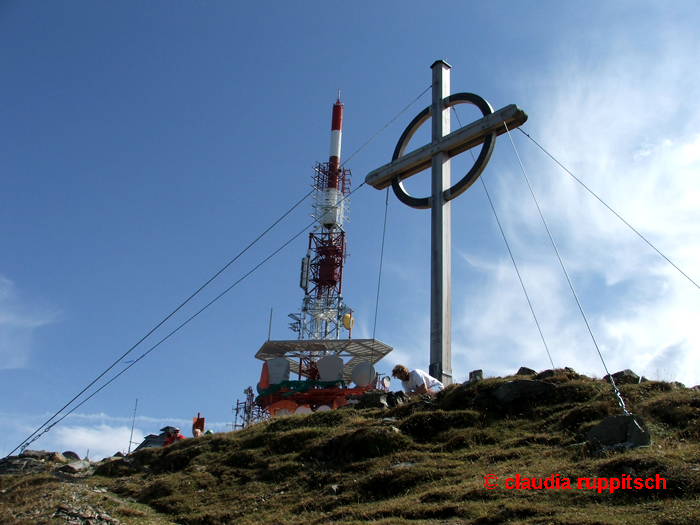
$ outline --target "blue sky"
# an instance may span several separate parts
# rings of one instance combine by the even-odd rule
[[[697,204],[700,193],[700,71],[700,15],[694,2],[176,2],[75,2],[4,1],[0,8],[0,431],[6,454],[155,326],[310,190],[313,164],[328,160],[331,108],[339,88],[345,108],[342,152],[357,188],[370,171],[388,162],[403,128],[429,101],[429,92],[365,147],[370,139],[430,85],[430,65],[439,58],[451,63],[452,91],[476,92],[497,108],[515,102],[531,116],[523,128],[695,281],[700,283],[700,220]],[[199,411],[213,430],[224,431],[245,388],[258,382],[261,364],[253,356],[266,339],[273,308],[272,339],[294,339],[286,317],[302,305],[297,272],[307,244],[306,233],[34,444],[32,448],[107,455],[127,448],[135,400],[140,399],[134,440],[174,422],[186,429]],[[518,132],[512,136],[610,371],[631,368],[652,378],[699,384],[700,292]],[[453,373],[458,382],[480,367],[486,375],[505,375],[525,366],[541,370],[550,364],[482,186],[480,181],[453,203]],[[484,177],[556,364],[601,377],[605,372],[553,252],[507,136],[500,137]],[[377,368],[385,374],[399,361],[412,368],[429,368],[429,213],[402,206],[392,194],[389,199],[387,237],[376,336],[396,349]],[[355,337],[372,337],[385,195],[365,185],[351,196],[344,300],[356,313]],[[310,223],[310,198],[125,360],[135,359]],[[406,183],[413,195],[427,192],[427,173]],[[470,167],[470,156],[453,159],[453,180]],[[477,118],[476,112],[458,107],[463,124]],[[426,141],[427,133],[418,133],[409,149]]]

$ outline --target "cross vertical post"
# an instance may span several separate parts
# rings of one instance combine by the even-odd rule
[[[465,192],[482,173],[492,154],[497,136],[520,126],[527,121],[528,115],[516,105],[511,104],[495,112],[488,102],[476,94],[463,92],[450,95],[450,65],[440,59],[432,64],[432,104],[419,113],[404,131],[395,149],[391,162],[369,173],[364,181],[376,189],[381,190],[391,186],[399,201],[412,208],[431,210],[431,253],[430,358],[429,373],[447,386],[453,383],[451,351],[451,200]],[[451,186],[450,158],[480,145],[481,150],[472,167],[459,181]],[[474,105],[481,111],[483,118],[451,132],[450,121],[450,107],[464,103]],[[417,198],[408,194],[401,181],[431,168],[431,196]],[[406,147],[416,130],[430,118],[432,123],[431,143],[405,154]]]
[[[431,157],[432,192],[431,199],[431,282],[430,361],[429,374],[442,382],[445,386],[452,384],[451,349],[451,203],[445,199],[445,191],[451,187],[450,156],[445,152],[440,152]],[[435,143],[450,133],[450,110],[443,101],[450,95],[450,65],[440,59],[432,65],[432,141]]]

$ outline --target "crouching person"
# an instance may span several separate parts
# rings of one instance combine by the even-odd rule
[[[409,371],[404,365],[399,364],[394,367],[392,372],[392,376],[401,380],[404,391],[410,396],[426,394],[434,397],[439,391],[443,390],[444,386],[440,381],[423,371],[418,369]]]

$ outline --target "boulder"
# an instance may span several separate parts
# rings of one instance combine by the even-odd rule
[[[640,381],[640,377],[630,369],[626,369],[612,374],[612,378],[617,385],[622,384],[638,384]],[[603,379],[605,381],[609,381],[610,376],[606,375]]]
[[[29,458],[40,461],[56,462],[63,463],[67,463],[68,461],[63,454],[56,452],[48,452],[43,450],[39,451],[31,450],[26,450],[19,454],[19,458]]]
[[[548,369],[541,372],[535,376],[535,380],[540,380],[556,376],[557,375],[557,371],[553,369]]]
[[[75,461],[71,463],[65,465],[58,470],[65,473],[74,474],[85,471],[91,467],[91,463],[88,461],[83,460],[79,461]]]
[[[11,456],[0,461],[0,475],[10,475],[30,473],[43,472],[49,469],[45,462],[40,460],[29,457],[23,457]]]
[[[627,448],[649,445],[652,443],[650,434],[643,419],[632,414],[612,416],[605,419],[586,433],[586,437],[587,441],[597,448],[623,446]]]
[[[532,376],[537,374],[538,373],[534,370],[526,367],[520,367],[516,374],[516,375],[521,376]]]
[[[71,461],[79,461],[81,460],[80,456],[76,453],[71,451],[65,451],[64,453],[63,451],[63,456],[67,459]]]
[[[19,454],[19,458],[29,458],[37,460],[45,460],[49,453],[44,450],[39,451],[33,450],[25,450]]]
[[[387,400],[387,393],[382,391],[372,390],[370,391],[364,392],[358,403],[354,407],[358,409],[367,408],[389,408]]]
[[[69,462],[62,453],[56,452],[51,452],[47,457],[47,461],[55,462],[64,464]]]
[[[556,390],[556,386],[552,384],[534,380],[514,380],[502,385],[491,394],[500,401],[505,402],[511,402],[520,399],[526,399],[539,396],[551,394]]]
[[[471,383],[483,380],[483,371],[481,370],[475,370],[470,372],[469,377],[469,382]]]
[[[577,379],[581,377],[573,368],[567,367],[561,368],[547,369],[537,374],[535,377],[536,380],[540,380],[555,377],[557,376],[564,377],[571,379]]]
[[[388,392],[386,396],[386,400],[389,407],[391,408],[402,405],[410,399],[410,398],[405,392],[401,391],[395,392]]]

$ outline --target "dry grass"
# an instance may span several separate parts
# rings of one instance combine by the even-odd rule
[[[423,524],[485,524],[510,523],[579,525],[641,523],[688,525],[700,523],[700,393],[654,381],[620,388],[631,409],[646,420],[654,439],[653,446],[625,452],[596,453],[583,443],[583,433],[602,419],[619,412],[606,383],[582,377],[562,375],[546,380],[557,386],[550,396],[500,403],[489,393],[511,378],[488,379],[473,385],[453,385],[440,394],[434,406],[419,401],[390,410],[343,410],[277,419],[237,432],[186,440],[169,448],[147,450],[100,466],[94,476],[83,482],[108,488],[115,517],[126,523],[237,524],[307,525],[332,523]],[[0,505],[33,513],[34,509],[26,500],[32,492],[59,493],[65,485],[48,474],[0,479]],[[625,475],[647,479],[659,475],[666,480],[666,489],[604,491],[577,489],[577,478],[610,478]],[[573,481],[571,490],[507,490],[503,483],[517,474],[529,478],[568,477]],[[501,483],[493,490],[484,489],[483,479],[488,473],[497,476]],[[0,513],[0,523],[13,523]]]

